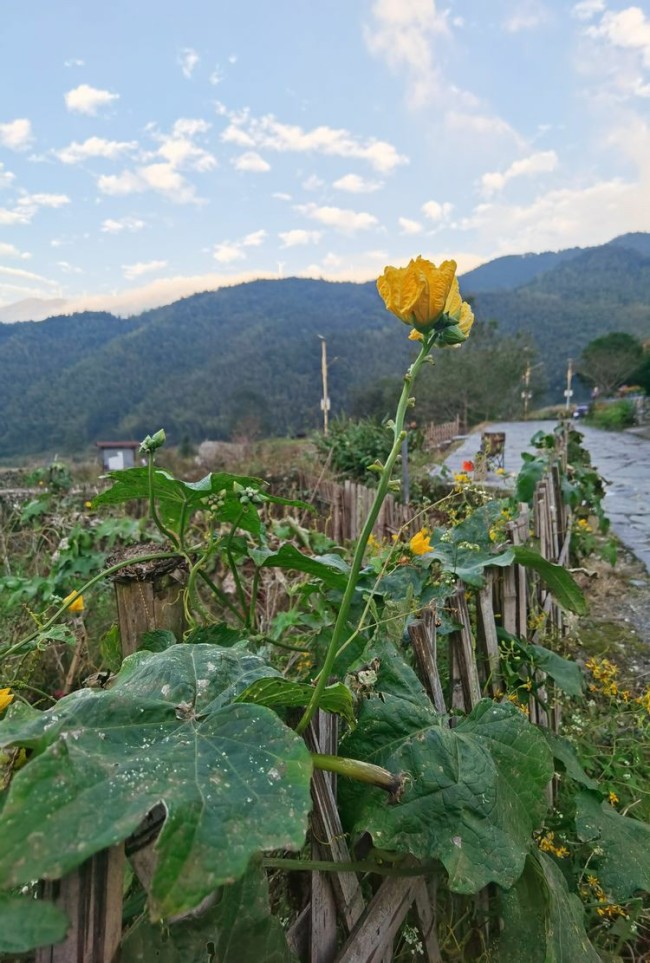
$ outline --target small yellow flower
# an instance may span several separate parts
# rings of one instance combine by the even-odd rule
[[[10,704],[13,700],[14,696],[10,688],[4,688],[0,690],[0,712],[3,712]]]
[[[424,335],[419,331],[415,328],[413,328],[407,337],[411,340],[418,341],[424,341]]]
[[[471,480],[468,475],[464,472],[454,473],[454,480],[457,485],[462,485],[469,484]]]
[[[422,529],[409,540],[409,549],[416,555],[424,555],[432,551],[429,535],[427,533],[426,529]]]
[[[506,475],[506,471],[503,467],[499,467],[495,469],[495,474],[497,475],[504,476]]]
[[[523,688],[524,688],[530,692],[531,691],[533,686],[532,679],[528,678],[523,684]]]
[[[84,600],[83,595],[79,595],[75,592],[71,592],[64,600],[64,603],[68,603],[70,599],[75,599],[68,606],[68,611],[74,613],[79,613],[84,611]]]
[[[617,796],[615,792],[611,791],[610,791],[608,795],[608,798],[610,805],[615,806],[620,801],[618,796]]]
[[[599,881],[597,877],[593,875],[588,875],[587,878],[587,882],[588,882],[590,886],[595,886],[599,885]]]
[[[84,507],[87,509],[91,509],[92,507],[92,501],[88,500],[87,499],[84,503]]]

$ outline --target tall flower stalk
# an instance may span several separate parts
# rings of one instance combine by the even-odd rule
[[[433,348],[458,345],[467,339],[474,319],[471,309],[460,297],[458,282],[455,277],[456,265],[455,261],[445,261],[438,269],[430,262],[419,257],[404,268],[387,267],[378,282],[378,290],[388,309],[411,328],[409,339],[420,342],[420,349],[417,357],[406,373],[392,428],[393,444],[387,459],[381,470],[375,497],[356,545],[346,588],[339,609],[323,665],[318,676],[311,699],[297,727],[297,732],[304,733],[317,709],[324,689],[342,644],[349,614],[368,542],[389,487],[393,470],[405,436],[404,423],[407,410],[414,402],[411,393],[417,375]]]

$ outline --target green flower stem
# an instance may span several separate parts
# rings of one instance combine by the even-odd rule
[[[347,862],[337,862],[325,860],[308,860],[292,858],[272,857],[262,857],[261,864],[266,869],[276,869],[286,871],[314,872],[314,871],[339,873],[343,872],[362,873],[372,873],[385,876],[406,877],[414,877],[427,875],[436,869],[436,863],[422,864],[401,867],[369,861]]]
[[[225,544],[225,550],[229,564],[235,583],[237,596],[242,609],[244,625],[248,628],[249,626],[248,605],[243,587],[232,551],[232,542],[240,520],[245,511],[243,507],[233,523]]]
[[[153,521],[161,533],[177,548],[179,548],[179,543],[178,536],[165,527],[157,512],[155,501],[155,487],[154,454],[150,450],[147,454],[148,462],[149,507],[150,516]]]
[[[212,581],[206,571],[202,568],[198,570],[198,575],[210,589],[223,607],[227,609],[245,626],[245,620],[241,613],[230,601],[224,592],[220,590],[218,586]]]
[[[82,595],[103,579],[128,566],[143,562],[178,557],[178,552],[162,552],[158,553],[152,553],[120,561],[107,569],[103,570],[87,582],[62,605],[47,622],[30,635],[16,643],[0,655],[3,659],[8,657],[31,642],[57,622],[67,609]]]
[[[299,734],[305,731],[318,707],[322,692],[327,684],[342,639],[368,541],[387,493],[394,465],[401,450],[402,435],[404,422],[414,381],[432,346],[433,339],[430,335],[422,343],[419,354],[404,378],[404,382],[393,427],[393,445],[380,476],[375,498],[356,546],[346,588],[338,614],[323,666],[321,670],[311,699],[296,729]]]
[[[248,627],[253,631],[255,631],[257,627],[257,602],[261,573],[260,567],[256,566],[255,567],[252,584],[248,620]]]
[[[314,768],[334,773],[381,788],[397,799],[402,792],[404,780],[402,774],[395,774],[381,767],[355,759],[343,757],[336,755],[328,755],[312,752],[311,757]]]
[[[210,617],[198,594],[196,586],[196,580],[197,576],[202,569],[207,557],[207,553],[200,556],[194,564],[190,564],[190,569],[188,577],[187,588],[184,598],[184,604],[185,616],[189,625],[192,626],[196,625],[196,621],[191,613],[194,608],[205,622],[209,621]]]

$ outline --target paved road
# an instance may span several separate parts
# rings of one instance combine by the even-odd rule
[[[611,521],[612,528],[625,545],[650,569],[650,440],[628,432],[619,433],[602,431],[579,424],[575,425],[585,436],[584,443],[590,452],[593,464],[608,482],[605,509]],[[494,423],[489,426],[489,431],[506,431],[505,467],[508,473],[517,473],[521,465],[521,451],[532,449],[529,443],[531,436],[540,429],[549,432],[553,427],[553,422]],[[445,464],[454,472],[460,471],[463,461],[473,459],[480,446],[480,434],[471,434],[456,451],[449,456]],[[490,473],[488,481],[499,479]]]

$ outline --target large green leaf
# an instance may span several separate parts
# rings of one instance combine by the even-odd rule
[[[140,920],[129,932],[123,942],[120,957],[121,963],[219,963],[245,963],[250,960],[265,963],[291,963],[295,959],[289,950],[280,919],[270,913],[266,874],[254,862],[242,878],[220,891],[216,905],[198,918],[181,921],[168,927],[152,924],[146,919]]]
[[[533,569],[538,572],[557,602],[564,608],[579,615],[584,615],[587,611],[587,603],[581,590],[571,574],[567,569],[546,559],[538,551],[526,546],[513,546],[514,557],[517,563]]]
[[[341,780],[340,791],[347,825],[356,832],[369,831],[378,847],[409,853],[421,859],[440,858],[449,873],[449,887],[456,892],[476,892],[491,881],[510,887],[522,872],[532,830],[540,824],[546,809],[543,790],[553,773],[552,757],[543,736],[510,704],[499,705],[485,699],[453,729],[433,710],[413,672],[386,649],[379,654],[380,664],[375,692],[361,703],[358,728],[342,742],[341,753],[381,765],[391,771],[407,773],[405,792],[399,805],[388,805],[384,793]]]
[[[468,585],[479,587],[483,584],[485,566],[509,566],[514,558],[511,546],[502,551],[490,541],[489,532],[500,512],[500,506],[494,503],[489,503],[475,510],[469,517],[460,524],[452,528],[438,528],[433,532],[431,557],[440,561],[444,571],[452,573]]]
[[[283,678],[265,678],[256,680],[241,693],[235,701],[267,706],[269,708],[292,707],[306,706],[310,701],[314,692],[313,687],[307,684],[294,682]],[[318,707],[323,710],[343,716],[350,725],[355,725],[354,702],[351,691],[341,682],[325,687],[320,698]]]
[[[525,452],[521,454],[524,463],[517,477],[516,481],[515,498],[517,502],[524,502],[531,505],[536,486],[547,470],[548,466],[547,460]]]
[[[190,910],[219,885],[240,878],[253,854],[268,849],[292,849],[302,845],[310,803],[309,784],[312,763],[304,743],[269,708],[233,702],[252,681],[275,674],[259,657],[210,645],[176,645],[160,653],[139,652],[127,659],[110,690],[83,690],[61,700],[53,709],[39,714],[9,713],[0,724],[0,745],[30,746],[37,755],[14,777],[0,821],[0,876],[8,886],[41,877],[54,879],[69,871],[93,853],[128,837],[152,808],[162,802],[168,814],[157,843],[158,859],[151,892],[153,913],[159,918]]]
[[[500,896],[500,912],[504,928],[498,946],[497,959],[502,963],[599,963],[600,958],[587,936],[584,925],[584,910],[578,896],[570,893],[563,875],[551,858],[540,852],[534,852],[527,858],[524,872],[513,888]]]
[[[23,953],[40,946],[59,943],[64,939],[69,925],[67,917],[59,908],[45,901],[32,899],[28,896],[18,896],[0,892],[0,953]]]
[[[236,523],[239,528],[258,535],[262,527],[255,503],[247,499],[242,504],[241,497],[242,489],[250,488],[261,494],[264,500],[311,510],[311,506],[299,501],[285,499],[270,495],[264,491],[264,482],[254,477],[233,475],[229,473],[211,473],[196,482],[184,482],[162,469],[156,469],[153,474],[155,496],[159,511],[165,524],[177,531],[183,514],[187,519],[192,511],[204,507],[208,498],[214,494],[220,497],[219,517],[222,522]],[[146,499],[149,495],[149,470],[145,466],[126,470],[107,472],[108,476],[113,483],[111,488],[101,494],[94,500],[94,504],[118,504],[138,499]]]
[[[601,801],[595,792],[582,791],[576,800],[576,827],[579,838],[584,841],[597,844],[599,852],[593,864],[607,896],[618,902],[622,902],[632,897],[639,891],[650,892],[650,826],[646,823],[620,814],[607,802]]]
[[[544,734],[555,760],[561,763],[569,777],[580,784],[590,789],[598,789],[598,782],[587,775],[581,765],[574,748],[566,739],[546,728],[542,727],[540,731]]]
[[[315,557],[303,555],[295,546],[288,543],[282,546],[277,552],[271,552],[267,549],[251,550],[250,555],[259,567],[277,567],[283,569],[303,572],[316,577],[329,587],[344,590],[346,585],[350,566],[338,555],[330,554]]]
[[[556,653],[540,645],[531,644],[526,647],[531,655],[535,665],[541,669],[566,693],[571,696],[578,696],[583,693],[585,686],[584,674],[577,663],[564,658]]]

